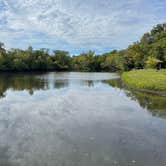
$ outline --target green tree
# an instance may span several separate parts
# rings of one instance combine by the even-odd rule
[[[146,61],[146,67],[148,68],[152,68],[153,69],[157,67],[157,65],[160,61],[157,59],[153,57],[148,57],[148,59]]]
[[[54,50],[56,51],[52,51],[54,52],[54,56],[52,57],[54,66],[56,70],[61,71],[70,70],[71,68],[71,58],[69,54],[69,52],[61,50]]]

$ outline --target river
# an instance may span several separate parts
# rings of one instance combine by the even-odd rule
[[[158,96],[126,89],[121,82],[119,75],[115,73],[90,73],[68,72],[49,72],[47,73],[17,73],[19,74],[6,73],[0,74],[0,166],[166,166],[166,97]]]

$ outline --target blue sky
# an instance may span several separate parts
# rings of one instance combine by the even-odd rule
[[[155,24],[166,22],[166,0],[0,0],[0,41],[4,42],[7,48],[22,48],[24,49],[31,45],[35,48],[44,48],[68,50],[70,53],[75,54],[89,50],[94,50],[98,53],[106,52],[115,49],[121,49],[125,48],[130,44],[138,40],[144,34],[142,33],[149,31]]]

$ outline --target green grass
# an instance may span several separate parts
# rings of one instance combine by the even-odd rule
[[[143,70],[135,70],[127,72],[124,72],[122,75],[122,79],[126,85],[137,88],[142,89],[152,90],[161,91],[166,91],[166,69],[160,70],[155,70],[151,69],[145,70],[145,69]]]

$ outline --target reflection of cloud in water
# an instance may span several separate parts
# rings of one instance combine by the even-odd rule
[[[134,158],[141,166],[143,161],[147,161],[147,165],[155,166],[156,164],[163,165],[166,161],[165,151],[166,147],[165,143],[166,135],[166,124],[158,119],[156,119],[154,123],[149,116],[135,101],[131,101],[125,94],[124,92],[117,89],[100,87],[92,88],[85,87],[83,88],[72,88],[65,92],[61,90],[54,94],[48,95],[44,98],[39,100],[27,100],[25,103],[23,98],[11,103],[9,102],[10,98],[9,96],[6,100],[1,101],[0,110],[0,133],[1,137],[0,141],[0,145],[8,147],[7,154],[6,165],[9,166],[10,164],[19,166],[44,166],[46,165],[53,166],[57,165],[62,166],[90,166],[113,165],[116,160],[119,163],[123,163],[124,166],[128,165]],[[160,155],[156,158],[154,158],[156,154]],[[161,137],[158,137],[158,131]]]
[[[112,86],[112,87],[116,87],[120,89],[126,90],[125,92],[128,97],[130,97],[130,99],[137,101],[140,105],[142,107],[146,109],[152,113],[152,115],[164,118],[166,118],[166,97],[153,94],[141,92],[139,91],[129,89],[123,85],[122,81],[119,79],[111,79],[113,80],[103,81],[106,83]]]

